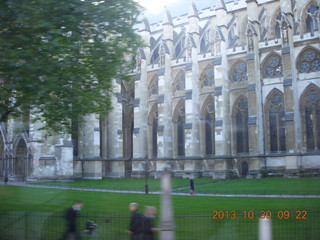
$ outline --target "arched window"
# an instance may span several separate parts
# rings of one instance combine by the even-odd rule
[[[210,101],[207,106],[206,108],[205,121],[205,133],[206,149],[205,151],[206,155],[211,155],[215,153],[215,128],[214,124],[215,120],[215,113],[214,102],[212,101]]]
[[[178,103],[176,107],[173,115],[174,129],[174,136],[175,140],[174,145],[174,155],[179,156],[184,156],[185,154],[185,103],[183,99],[181,99],[179,103]]]
[[[149,98],[150,96],[154,96],[158,95],[158,77],[156,74],[152,79],[149,85]]]
[[[281,33],[280,24],[282,16],[281,17],[281,12],[277,15],[276,19],[276,23],[274,29],[275,34],[275,38],[279,38],[277,39],[281,38]]]
[[[274,92],[270,94],[270,96],[266,104],[266,111],[265,115],[267,119],[266,120],[266,125],[267,123],[266,129],[268,138],[269,148],[269,152],[281,152],[286,151],[286,140],[285,117],[285,113],[283,99],[283,95],[279,90],[274,90]]]
[[[185,123],[184,116],[179,116],[177,124],[178,129],[177,133],[178,145],[178,156],[184,156],[185,154],[185,136],[184,132],[185,128]]]
[[[241,98],[235,103],[234,112],[234,120],[235,136],[234,141],[235,139],[236,152],[239,153],[248,153],[249,151],[248,127],[248,105],[247,98],[243,97],[239,97]]]
[[[208,30],[206,31],[205,31],[201,39],[200,46],[200,53],[202,53],[203,54],[208,52],[210,44],[210,33],[209,35],[210,31]]]
[[[185,40],[186,42],[185,32],[181,32],[177,37],[177,41],[175,47],[175,58],[180,58],[184,56],[185,50]]]
[[[320,149],[320,88],[311,85],[304,95],[302,99],[302,124],[303,122],[305,145],[307,150],[311,151]]]
[[[202,73],[201,76],[201,85],[202,89],[204,87],[209,87],[214,86],[214,70],[212,65],[208,65]]]
[[[280,56],[276,54],[271,54],[264,62],[262,66],[262,73],[264,78],[271,78],[282,77],[283,75],[282,60]]]
[[[300,73],[304,73],[315,72],[320,71],[320,52],[312,48],[307,48],[299,54],[298,58],[297,67]]]
[[[159,44],[153,51],[151,58],[151,64],[157,64],[159,61]]]
[[[156,111],[155,116],[152,123],[152,155],[153,157],[157,157],[157,137],[158,121],[158,117],[157,117],[158,115]]]
[[[185,75],[183,71],[180,71],[177,76],[174,82],[174,92],[179,91],[184,91],[185,89]]]
[[[245,62],[243,61],[238,61],[233,67],[231,71],[231,81],[236,82],[248,81],[247,80],[247,66]]]
[[[30,169],[26,169],[27,164],[25,163],[28,163],[27,154],[27,148],[26,143],[23,138],[21,138],[18,143],[16,149],[15,159],[14,166],[14,173],[16,177],[20,179],[23,179],[30,173],[26,172]]]
[[[316,20],[318,9],[314,4],[311,4],[307,11],[306,26],[306,32],[310,32],[312,33],[316,30],[318,30],[317,19]]]

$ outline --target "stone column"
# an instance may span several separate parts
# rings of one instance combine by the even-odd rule
[[[187,38],[187,54],[187,61],[185,69],[185,82],[186,86],[185,103],[186,124],[185,135],[185,155],[188,160],[185,160],[184,169],[185,171],[196,172],[200,169],[201,163],[199,160],[195,160],[200,157],[200,134],[199,130],[200,126],[199,111],[199,80],[197,52],[197,48],[196,48],[199,44],[199,18],[197,10],[195,4],[191,3],[189,11],[189,32]]]
[[[158,159],[165,159],[172,158],[173,154],[172,124],[172,112],[171,108],[172,96],[172,90],[171,63],[171,59],[173,55],[173,25],[172,20],[170,14],[168,10],[166,10],[164,15],[163,22],[163,40],[167,47],[167,51],[165,54],[165,63],[163,67],[159,69],[158,76],[158,115],[158,135],[157,139],[158,151]],[[163,166],[157,166],[157,170],[162,170]]]
[[[121,91],[121,80],[114,80],[113,85],[113,91],[117,94],[112,97],[112,104],[113,108],[108,115],[107,120],[107,156],[108,160],[105,162],[106,174],[107,177],[115,177],[124,176],[125,172],[124,162],[119,160],[124,158],[123,157],[123,112],[122,114],[123,108],[122,104],[123,98]],[[116,159],[118,161],[112,161]]]
[[[162,185],[161,206],[161,218],[160,229],[161,227],[160,238],[162,240],[174,240],[175,238],[174,230],[173,213],[173,207],[171,197],[171,177],[170,172],[166,171],[165,171],[163,177],[162,175],[161,187]]]
[[[280,0],[281,7],[281,11],[284,13],[282,17],[280,26],[281,32],[282,42],[282,46],[281,53],[282,51],[283,73],[284,99],[286,130],[286,151],[289,153],[295,153],[297,150],[297,145],[298,139],[296,133],[297,130],[298,132],[300,120],[299,115],[299,100],[294,98],[294,96],[298,96],[297,81],[296,77],[295,60],[293,40],[293,36],[294,32],[292,24],[293,22],[291,5],[291,1],[287,0]],[[295,156],[286,156],[286,171],[297,171],[298,165],[299,157]]]
[[[246,34],[247,38],[247,58],[248,90],[248,121],[249,155],[256,155],[259,153],[263,153],[263,121],[261,93],[260,69],[259,52],[259,39],[258,32],[259,28],[258,23],[258,4],[256,0],[247,0],[248,16],[247,30]],[[249,166],[250,169],[250,163]]]

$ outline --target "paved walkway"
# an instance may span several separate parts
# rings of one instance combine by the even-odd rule
[[[224,197],[240,197],[263,198],[320,198],[320,195],[314,194],[299,195],[297,194],[238,194],[210,193],[206,194],[202,193],[197,193],[193,196],[201,196]],[[83,188],[71,187],[55,186],[39,185],[33,184],[29,184],[22,182],[11,182],[7,184],[13,186],[20,186],[34,188],[40,188],[55,189],[68,190],[83,191],[102,192],[125,193],[141,194],[145,194],[145,191],[140,191],[118,190],[103,189],[93,188]],[[172,192],[172,195],[180,195],[184,196],[187,195],[191,195],[188,193],[182,193]],[[161,194],[161,192],[159,191],[149,191],[149,194]],[[2,183],[1,181],[0,185],[4,185],[3,181]]]

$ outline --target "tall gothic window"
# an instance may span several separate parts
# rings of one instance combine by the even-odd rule
[[[211,155],[215,153],[215,128],[214,124],[215,120],[215,114],[214,103],[213,101],[209,103],[206,108],[205,121],[205,132],[206,150],[206,155]]]
[[[247,66],[245,62],[244,61],[240,61],[236,63],[232,69],[231,74],[231,80],[234,82],[238,82],[247,81]]]
[[[149,97],[152,96],[158,95],[158,76],[154,76],[151,81],[149,85]]]
[[[320,89],[317,87],[311,87],[304,96],[302,100],[302,111],[303,117],[302,119],[304,127],[304,132],[306,148],[311,151],[314,150],[319,150],[320,148]]]
[[[283,99],[283,94],[278,91],[275,91],[271,96],[267,102],[266,110],[267,124],[267,128],[269,139],[269,148],[270,152],[281,152],[286,151],[286,146],[285,113]]]
[[[208,52],[210,44],[210,31],[206,30],[208,31],[205,31],[201,39],[200,46],[200,53],[203,53],[201,54]]]
[[[181,71],[176,78],[174,82],[174,92],[179,91],[184,91],[185,89],[185,75],[183,71]]]
[[[248,153],[249,151],[248,127],[248,103],[246,98],[245,97],[241,97],[237,102],[235,105],[234,112],[234,120],[235,134],[235,138],[236,152],[239,153]]]
[[[201,76],[201,87],[209,87],[214,86],[214,71],[213,66],[210,65],[206,67]]]
[[[307,15],[308,15],[306,19],[306,32],[310,32],[312,33],[316,30],[318,30],[317,20],[317,16],[318,8],[313,4],[311,4],[307,11]]]
[[[283,75],[282,60],[280,56],[276,54],[271,54],[264,62],[262,68],[262,73],[264,78],[271,78],[282,77]]]
[[[297,66],[300,73],[304,73],[315,72],[320,71],[320,52],[312,48],[307,48],[299,55],[298,60]]]
[[[184,55],[185,51],[185,40],[186,42],[185,32],[183,31],[177,36],[176,41],[177,41],[175,47],[175,56],[176,58],[180,58]]]
[[[157,157],[157,136],[158,122],[157,113],[156,113],[152,123],[152,153],[153,157]]]
[[[174,144],[175,151],[174,151],[177,156],[184,156],[185,154],[185,105],[184,107],[185,104],[183,99],[182,98],[176,107],[176,108],[173,115],[175,143]]]
[[[151,64],[157,64],[159,61],[159,44],[154,50],[152,55],[151,58]]]
[[[184,116],[179,116],[177,124],[178,126],[177,125],[178,130],[177,130],[178,148],[178,156],[184,156],[185,154],[185,133],[184,135],[185,127],[185,123]]]
[[[274,30],[275,32],[275,38],[279,38],[277,39],[281,38],[281,31],[280,26],[281,16],[281,12],[277,15],[276,20],[276,22]]]

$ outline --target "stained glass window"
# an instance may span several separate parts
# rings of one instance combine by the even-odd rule
[[[281,57],[275,54],[270,55],[265,61],[263,65],[263,77],[267,78],[271,78],[282,77],[283,75],[282,61]]]
[[[305,97],[303,105],[304,119],[305,128],[306,146],[308,150],[319,150],[320,148],[320,90],[316,91],[315,89],[311,89]]]
[[[275,93],[271,98],[268,103],[268,126],[267,128],[269,132],[269,138],[270,152],[281,152],[286,151],[286,142],[285,121],[285,112],[283,104],[283,98],[281,94]]]
[[[242,62],[238,62],[234,67],[232,73],[232,81],[234,82],[238,82],[247,81],[247,66],[245,62],[241,61]]]
[[[185,133],[184,135],[185,127],[185,121],[183,116],[179,116],[177,125],[178,129],[177,140],[178,138],[178,156],[184,156],[185,154]]]
[[[236,104],[235,115],[235,119],[236,139],[235,137],[236,143],[236,149],[237,153],[248,153],[249,151],[248,127],[248,103],[246,98],[241,98]]]
[[[181,91],[185,90],[185,74],[181,72],[178,76],[175,81],[175,85],[174,90],[177,91]]]
[[[149,96],[156,95],[158,95],[158,78],[156,75],[151,81],[149,88]]]
[[[305,49],[300,55],[300,56],[298,64],[298,69],[300,73],[306,73],[320,71],[320,56],[319,52],[313,49]]]
[[[318,29],[317,23],[316,20],[317,15],[316,13],[318,10],[318,8],[313,4],[312,3],[307,11],[306,26],[306,32],[312,32]]]
[[[213,67],[208,67],[210,68],[206,68],[206,69],[202,75],[201,78],[202,87],[209,87],[214,86],[214,71]]]
[[[157,157],[157,135],[158,123],[158,119],[155,117],[154,117],[152,125],[152,153],[153,157]]]

